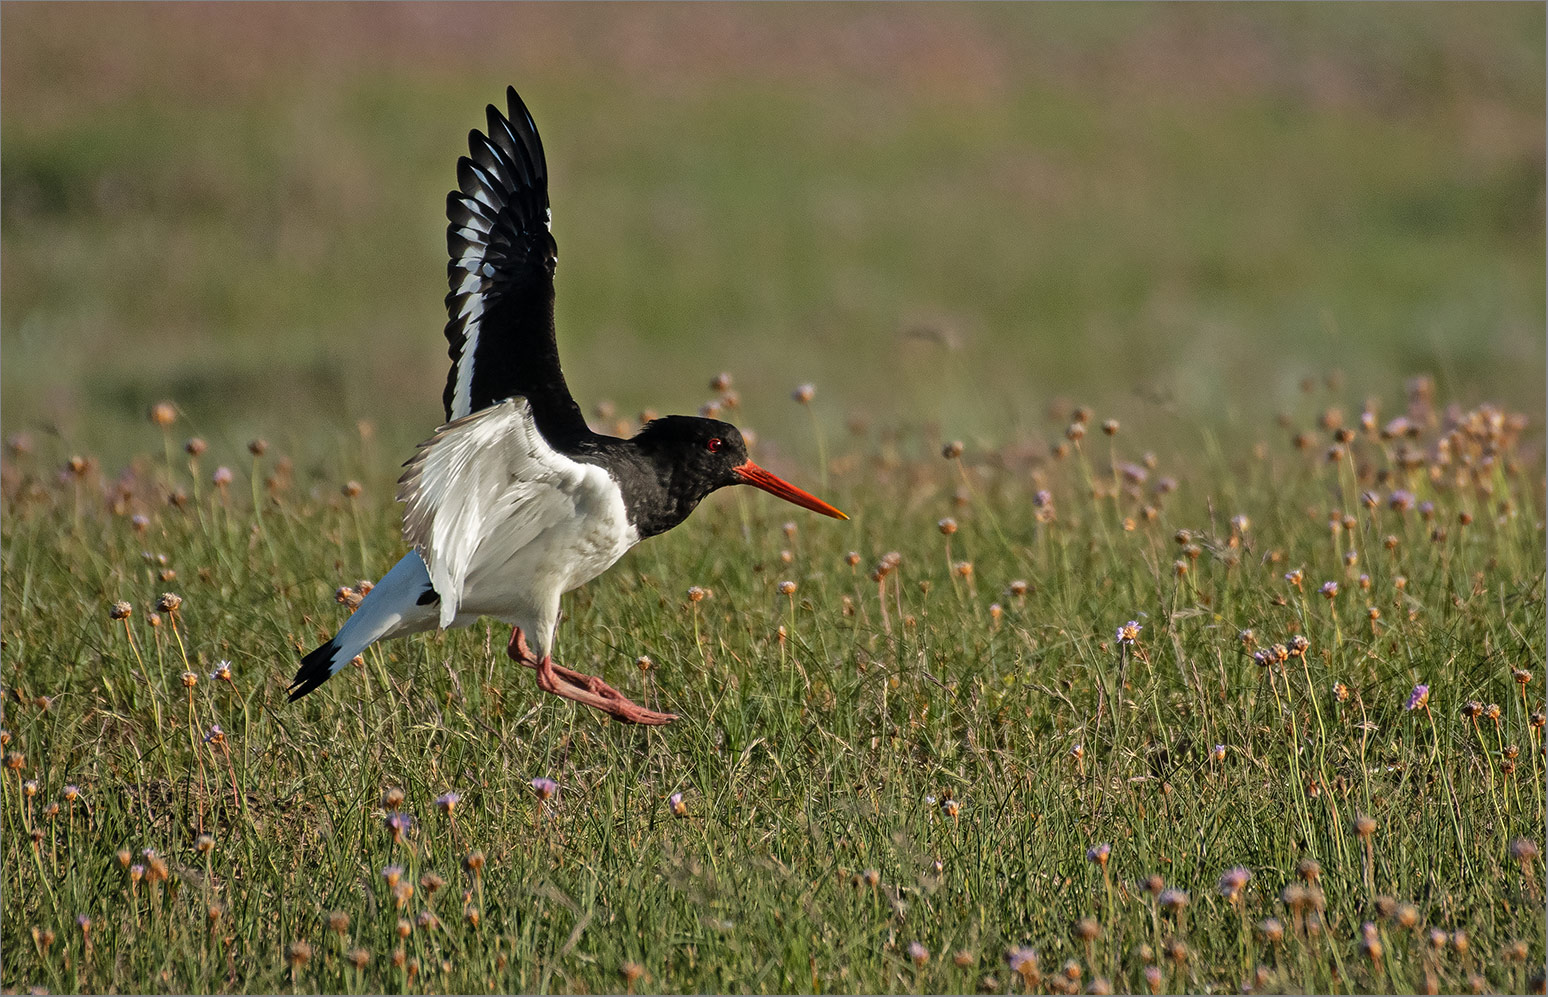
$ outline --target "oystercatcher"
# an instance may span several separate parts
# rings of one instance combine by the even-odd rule
[[[726,485],[749,484],[821,514],[845,520],[841,511],[763,469],[749,459],[743,437],[733,425],[708,418],[673,416],[653,420],[628,440],[591,432],[561,373],[554,324],[554,278],[557,250],[552,236],[545,156],[533,118],[513,88],[507,88],[508,115],[487,106],[487,133],[470,132],[470,155],[457,161],[458,188],[447,196],[450,294],[446,298],[451,365],[443,397],[447,420],[405,465],[396,497],[406,505],[403,532],[412,549],[373,587],[335,637],[304,657],[289,690],[292,701],[311,692],[376,641],[428,630],[466,626],[482,615],[513,624],[507,655],[536,672],[539,688],[632,723],[665,724],[676,716],[640,707],[601,680],[554,664],[551,654],[561,595],[602,574],[636,543],[679,525],[709,493]]]

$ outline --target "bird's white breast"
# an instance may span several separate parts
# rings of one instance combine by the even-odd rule
[[[613,565],[640,539],[637,530],[629,523],[620,488],[601,467],[580,464],[585,471],[574,480],[525,500],[564,507],[564,514],[544,517],[549,524],[524,544],[513,549],[491,536],[475,553],[461,601],[464,610],[514,621],[532,614],[538,616],[562,594],[593,580]]]

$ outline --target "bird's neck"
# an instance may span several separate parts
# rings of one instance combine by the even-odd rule
[[[670,452],[643,445],[637,440],[623,440],[597,435],[588,449],[610,472],[620,487],[630,520],[642,539],[668,531],[683,522],[713,488],[698,477],[685,472]]]

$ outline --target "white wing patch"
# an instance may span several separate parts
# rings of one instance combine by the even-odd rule
[[[440,597],[440,627],[448,627],[457,616],[469,575],[505,561],[548,531],[565,528],[588,510],[601,481],[612,480],[598,467],[574,461],[553,450],[537,431],[527,399],[512,398],[446,424],[411,459],[399,483],[398,500],[405,503],[404,536],[425,561],[433,587]],[[565,580],[555,579],[562,592]]]

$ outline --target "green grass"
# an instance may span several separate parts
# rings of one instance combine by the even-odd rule
[[[792,513],[753,491],[724,494],[566,601],[560,658],[684,718],[661,730],[624,727],[545,695],[504,654],[500,626],[389,642],[297,706],[282,694],[299,652],[327,638],[347,614],[332,593],[398,556],[397,513],[380,470],[349,500],[335,478],[286,477],[275,454],[141,457],[116,479],[89,465],[75,478],[33,453],[6,462],[4,561],[7,763],[4,779],[4,986],[94,990],[588,991],[618,989],[741,992],[1055,989],[1064,970],[1132,992],[1156,966],[1164,989],[1521,989],[1543,957],[1541,855],[1512,856],[1543,828],[1543,493],[1539,458],[1485,408],[1458,420],[1416,401],[1421,439],[1391,440],[1357,429],[1347,457],[1330,463],[1317,414],[1340,397],[1317,387],[1298,413],[1309,448],[1266,426],[1262,451],[1185,457],[1161,450],[1142,484],[1122,472],[1150,443],[1144,430],[1092,431],[1061,460],[1011,447],[945,461],[918,442],[881,446],[873,436],[835,439],[831,493],[855,518],[843,524]],[[1266,668],[1248,654],[1301,634],[1310,650]],[[1252,873],[1237,906],[1216,895],[1220,875],[1238,865]],[[1010,972],[1005,950],[1035,948],[1042,979]],[[1149,876],[1189,897],[1174,914],[1144,885]],[[412,815],[412,829],[395,843],[384,821],[389,808]],[[382,875],[392,865],[416,890],[398,904]],[[170,878],[135,882],[153,848]],[[1469,699],[1499,705],[1498,721],[1459,713]],[[1447,465],[1421,456],[1444,434],[1452,441]],[[1288,893],[1317,861],[1314,899]],[[163,590],[181,594],[181,606],[149,621]],[[1132,651],[1114,640],[1126,620],[1143,624]],[[209,483],[217,461],[235,468],[226,493]],[[545,805],[529,785],[540,776],[562,787]],[[871,573],[889,550],[902,560],[879,584]],[[1427,708],[1404,708],[1419,683],[1430,687]],[[1105,870],[1086,858],[1099,842],[1112,846]],[[1099,933],[1089,944],[1072,932],[1088,917]],[[1367,921],[1383,958],[1360,948]],[[446,791],[461,797],[449,816],[434,802]],[[286,962],[297,942],[311,945],[305,964]],[[341,463],[387,464],[363,449]],[[1400,489],[1425,506],[1391,507]]]
[[[0,5],[0,363],[3,724],[17,768],[0,770],[0,988],[103,991],[1084,990],[1098,976],[1120,990],[1224,990],[1522,990],[1545,955],[1543,843],[1544,497],[1544,13],[1540,4],[484,7]],[[388,643],[297,706],[282,697],[297,660],[346,618],[335,589],[378,576],[403,553],[391,487],[399,464],[441,418],[444,200],[465,135],[508,82],[519,86],[541,124],[553,177],[561,349],[582,405],[694,412],[715,372],[732,371],[759,458],[855,517],[830,523],[746,489],[721,495],[564,602],[560,660],[683,717],[663,730],[626,729],[540,693],[495,626]],[[1379,427],[1411,408],[1422,436],[1407,442],[1356,428],[1350,459],[1327,461],[1334,431],[1370,409]],[[1533,419],[1461,430],[1446,464],[1433,447],[1486,401]],[[1250,654],[1301,634],[1310,652],[1265,669]],[[392,842],[383,798],[397,787],[414,828]],[[1216,890],[1234,866],[1253,873],[1236,906]],[[1162,911],[1148,877],[1189,895],[1184,911]],[[1064,439],[1077,404],[1097,412],[1078,447]],[[392,864],[416,890],[399,908],[381,873]],[[1036,948],[1038,975],[1013,973],[1006,950]],[[145,412],[165,398],[178,421],[158,431]],[[1144,625],[1130,652],[1113,635],[1129,619]],[[881,586],[870,575],[889,551],[902,560]],[[809,410],[787,399],[806,381],[818,387]],[[545,805],[530,787],[541,776],[562,786]],[[1404,709],[1416,684],[1430,686],[1428,709]],[[149,621],[164,591],[182,605]]]

